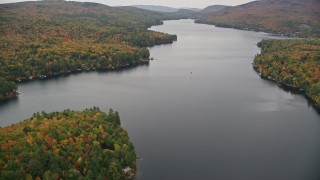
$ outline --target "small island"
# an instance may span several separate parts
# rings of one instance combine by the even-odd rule
[[[311,100],[318,109],[320,108],[320,46],[320,40],[316,39],[311,39],[307,40],[264,40],[258,43],[258,45],[261,49],[261,54],[257,55],[254,60],[253,67],[258,71],[262,78],[267,78],[267,79],[275,81],[281,85],[298,92],[304,92],[307,98]]]
[[[120,122],[119,114],[110,109],[108,114],[102,112],[96,107],[82,111],[65,110],[61,112],[45,113],[36,113],[29,119],[11,126],[0,128],[0,140],[1,144],[0,153],[0,179],[116,179],[114,180],[133,177],[136,166],[136,156],[133,144],[129,140],[128,133],[121,127]]]

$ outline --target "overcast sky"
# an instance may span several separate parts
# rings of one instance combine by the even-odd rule
[[[74,1],[91,2],[95,2],[104,4],[112,6],[127,5],[160,5],[174,7],[185,7],[198,8],[202,8],[206,7],[210,5],[217,5],[215,4],[224,5],[240,5],[254,0],[151,0],[153,1],[147,0],[72,0]],[[0,3],[6,3],[17,2],[26,1],[24,0],[0,0]]]

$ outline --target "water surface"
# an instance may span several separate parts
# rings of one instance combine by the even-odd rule
[[[36,111],[59,111],[67,108],[80,110],[87,107],[98,106],[104,111],[112,108],[120,112],[123,126],[127,129],[140,157],[136,179],[140,180],[187,179],[208,179],[231,180],[253,179],[266,180],[320,180],[320,117],[303,96],[284,91],[271,82],[263,80],[253,70],[251,65],[254,55],[261,51],[255,45],[264,38],[271,38],[268,34],[213,27],[215,26],[195,24],[190,20],[181,20],[177,21],[166,21],[164,25],[152,27],[155,30],[179,35],[175,44],[150,47],[151,56],[155,58],[150,64],[117,72],[101,73],[97,72],[83,73],[53,79],[46,81],[36,81],[19,85],[20,97],[15,100],[0,104],[0,125],[5,126],[29,117]]]

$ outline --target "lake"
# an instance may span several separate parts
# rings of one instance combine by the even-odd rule
[[[207,25],[194,24],[192,20],[178,20],[176,21],[165,21],[164,25],[151,27],[151,29],[178,35],[178,41],[172,44],[149,48],[153,60],[149,64],[115,72],[89,72],[54,78],[44,81],[36,81],[20,84],[18,89],[23,93],[16,99],[0,104],[0,125],[5,126],[30,117],[36,111],[60,111],[67,108],[79,110],[89,107],[98,106],[105,112],[110,108],[119,111],[122,124],[128,131],[139,158],[136,180],[193,179],[242,180],[247,179],[272,180],[320,180],[320,117],[303,96],[284,91],[274,83],[261,79],[251,66],[254,56],[261,51],[256,45],[261,39],[273,37],[263,33],[221,28]]]

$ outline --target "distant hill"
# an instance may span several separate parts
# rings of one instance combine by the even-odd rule
[[[51,2],[55,3],[60,2],[65,2],[65,0],[42,0],[40,1],[47,2]]]
[[[176,12],[180,9],[177,8],[175,8],[164,6],[148,5],[133,5],[133,7],[137,7],[138,8],[152,11],[161,12]]]
[[[191,10],[189,9],[181,9],[176,12],[168,13],[163,14],[168,18],[166,19],[196,19],[196,17],[197,17],[199,13]]]
[[[176,12],[177,14],[182,13],[195,13],[195,12],[189,9],[180,9]]]
[[[191,8],[187,7],[181,8],[175,8],[166,6],[150,5],[133,5],[133,7],[134,7],[147,10],[158,12],[172,13],[177,12],[181,10],[189,10],[194,13],[195,12],[199,12],[202,10],[198,8]]]
[[[201,13],[209,13],[217,11],[230,7],[231,6],[219,5],[212,5],[210,6],[209,6],[205,8],[202,10],[201,9]]]
[[[261,0],[237,6],[226,8],[221,10],[203,15],[196,22],[198,23],[213,24],[217,26],[228,27],[240,29],[261,31],[288,36],[311,37],[320,37],[320,0],[306,0],[302,1],[298,0]]]
[[[181,9],[186,9],[190,10],[194,12],[199,12],[203,9],[197,8],[183,8]]]

